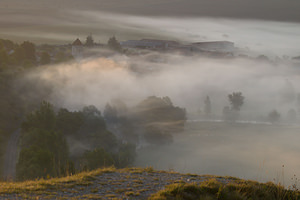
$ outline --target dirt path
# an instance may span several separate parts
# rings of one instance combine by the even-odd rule
[[[5,180],[15,180],[16,175],[16,171],[17,153],[18,153],[17,148],[18,150],[17,146],[21,131],[21,129],[19,129],[12,133],[12,134],[7,144],[6,152],[5,154],[3,172],[3,176]]]
[[[165,186],[176,183],[193,183],[198,184],[206,180],[213,178],[218,181],[226,184],[232,181],[234,181],[229,178],[184,174],[165,172],[151,171],[153,172],[129,170],[124,171],[120,170],[113,172],[105,172],[99,175],[93,176],[87,176],[76,182],[69,179],[64,181],[38,183],[32,182],[28,182],[26,187],[26,183],[22,183],[18,186],[10,186],[11,190],[5,190],[9,192],[1,191],[1,182],[0,185],[0,199],[54,199],[97,199],[110,200],[108,199],[133,200],[144,200],[153,194],[165,188]]]

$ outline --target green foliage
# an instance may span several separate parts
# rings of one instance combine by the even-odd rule
[[[6,132],[11,132],[16,129],[18,128],[19,122],[20,119],[24,108],[23,109],[24,105],[23,102],[18,94],[14,89],[14,86],[15,76],[9,73],[0,73],[0,109],[1,110],[0,115],[0,129],[1,129]]]
[[[89,47],[93,46],[94,44],[94,40],[92,36],[93,35],[88,35],[86,39],[85,45]]]
[[[19,160],[17,166],[17,178],[21,180],[38,178],[50,176],[52,177],[57,176],[66,175],[63,173],[68,164],[68,147],[66,141],[61,134],[57,133],[57,132],[38,129],[32,129],[22,134],[22,149],[20,153]],[[29,173],[26,172],[31,169],[36,169]]]
[[[9,58],[5,49],[0,47],[0,69],[2,69],[6,68],[9,61]]]
[[[86,169],[91,170],[99,167],[115,165],[117,166],[126,166],[133,162],[135,155],[135,146],[129,145],[123,145],[119,144],[116,136],[106,129],[106,125],[100,111],[94,106],[87,106],[78,112],[71,112],[63,108],[56,113],[53,107],[50,103],[43,101],[38,109],[28,115],[22,124],[21,148],[21,152],[17,168],[17,178],[21,180],[26,179],[32,179],[40,177],[55,176],[60,176],[74,171],[75,166],[78,170]],[[70,146],[73,150],[76,146],[76,154],[71,155],[74,163],[69,161],[69,152],[66,137],[71,140]],[[40,155],[44,155],[49,160],[39,163],[38,159]],[[27,169],[36,169],[36,173],[25,174]]]
[[[14,51],[13,55],[12,55],[15,60],[17,64],[23,63],[23,62],[25,59],[25,51],[23,47],[19,46],[14,50]]]
[[[8,51],[13,50],[16,46],[12,41],[8,40],[0,39],[0,49],[2,47],[6,49]]]
[[[63,172],[68,171],[66,168],[68,164],[68,147],[66,141],[61,133],[55,132],[56,126],[56,115],[53,106],[49,103],[44,101],[41,104],[39,109],[27,115],[26,120],[22,124],[21,148],[22,148],[17,166],[17,178],[22,180],[27,179],[32,179],[40,177],[53,176],[58,176],[63,175]],[[36,169],[28,174],[25,172],[29,169]],[[46,160],[41,160],[41,155],[48,159]]]
[[[98,148],[91,151],[86,151],[83,156],[83,159],[85,164],[85,168],[89,170],[91,170],[103,167],[112,166],[114,163],[112,156],[103,149],[102,148]]]
[[[111,104],[107,104],[104,111],[104,116],[109,126],[113,127],[118,130],[122,137],[124,141],[133,143],[137,143],[139,138],[139,134],[143,134],[145,140],[152,144],[167,144],[172,142],[172,134],[183,130],[186,117],[186,110],[179,107],[175,107],[169,97],[161,97],[151,96],[146,99],[142,101],[135,107],[129,112],[125,104],[119,101]],[[139,132],[135,131],[139,129]]]
[[[115,165],[116,167],[123,168],[128,166],[134,162],[136,154],[136,146],[133,144],[127,143],[129,144],[121,144],[119,148],[118,153],[114,155]]]
[[[106,129],[106,125],[104,120],[102,116],[101,117],[101,113],[95,106],[91,105],[90,106],[86,106],[82,109],[82,113],[84,117],[84,123],[81,129],[81,132],[85,133],[89,132],[90,133],[95,132],[99,130],[104,130]]]
[[[139,121],[143,127],[145,135],[145,139],[150,143],[157,144],[164,144],[172,142],[172,133],[179,132],[183,130],[186,117],[186,113],[185,109],[179,108],[174,106],[169,97],[165,97],[161,98],[153,96],[146,99],[139,104],[136,111],[135,116],[136,121]]]
[[[153,96],[151,96],[141,102],[137,107],[137,112],[138,118],[144,122],[166,122],[181,121],[185,121],[186,117],[186,113],[184,109],[178,107],[174,107],[169,97],[165,97],[161,98]]]
[[[23,61],[23,65],[22,65],[25,69],[29,69],[33,67],[34,65],[34,64],[31,60],[27,59]]]
[[[20,153],[20,157],[16,168],[17,172],[17,176],[19,180],[23,180],[39,178],[45,178],[49,176],[53,177],[55,175],[54,168],[52,167],[54,164],[54,155],[48,150],[35,146],[31,146],[31,147],[23,149]]]
[[[113,37],[109,38],[108,43],[108,47],[111,49],[115,51],[121,52],[122,48],[120,44],[116,38],[115,37],[114,35]]]
[[[25,60],[26,59],[27,59],[33,62],[37,61],[36,60],[36,52],[35,45],[32,43],[28,41],[23,42],[20,46],[24,49]]]
[[[61,108],[57,114],[56,121],[56,129],[64,135],[75,135],[75,134],[80,128],[83,124],[84,120],[83,114],[80,112],[71,112],[66,109],[62,108]]]
[[[51,62],[51,58],[49,54],[48,53],[44,51],[43,53],[42,51],[41,57],[40,64],[45,65],[50,63]]]
[[[26,119],[22,124],[22,130],[26,132],[32,129],[50,130],[54,130],[55,129],[56,117],[53,106],[49,103],[45,101],[44,101],[40,104],[40,108],[37,110],[27,115]]]

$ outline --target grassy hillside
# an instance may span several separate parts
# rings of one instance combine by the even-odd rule
[[[82,173],[67,177],[20,182],[0,182],[0,197],[10,199],[300,199],[299,191],[287,190],[280,186],[272,183],[268,183],[264,184],[252,181],[247,181],[231,177],[203,176],[192,174],[181,174],[173,172],[160,171],[156,171],[151,168],[127,168],[123,169],[107,168]]]

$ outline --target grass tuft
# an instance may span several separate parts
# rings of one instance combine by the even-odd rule
[[[297,191],[286,190],[282,186],[269,183],[264,184],[253,181],[248,181],[238,180],[234,182],[227,184],[220,182],[215,179],[211,179],[204,182],[199,185],[195,184],[174,184],[169,186],[164,190],[160,191],[149,198],[151,200],[170,200],[174,199],[179,200],[201,200],[205,199],[218,200],[254,200],[258,199],[269,200],[295,200],[300,199],[300,193]]]

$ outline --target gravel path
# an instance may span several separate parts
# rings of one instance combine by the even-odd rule
[[[21,129],[19,129],[17,130],[11,134],[10,138],[7,144],[4,162],[3,173],[4,180],[15,180],[16,172],[17,153],[18,145],[17,146],[19,138],[20,137]]]
[[[163,172],[156,172],[158,171],[148,172],[117,171],[115,172],[103,173],[96,176],[89,177],[85,183],[72,185],[72,182],[57,187],[53,187],[42,191],[38,191],[15,194],[0,194],[0,199],[120,199],[124,200],[129,199],[146,199],[153,194],[160,190],[164,189],[166,185],[169,185],[175,183],[200,183],[212,177],[187,174],[185,175],[177,173]],[[231,182],[230,178],[213,177],[216,179],[221,182],[226,183]]]

